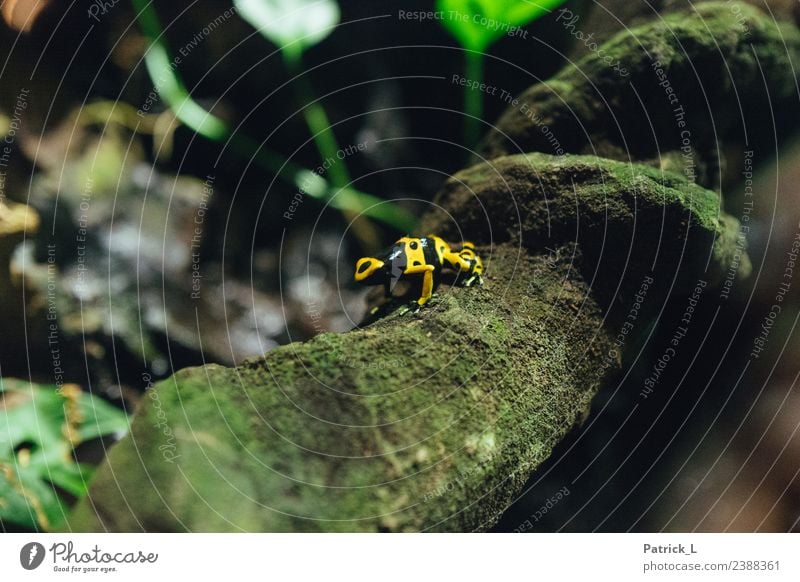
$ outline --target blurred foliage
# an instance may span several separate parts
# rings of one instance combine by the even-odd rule
[[[239,15],[257,29],[268,39],[279,47],[288,59],[298,58],[306,49],[317,44],[329,35],[341,19],[338,4],[332,0],[234,0],[233,3]]]
[[[93,469],[88,465],[76,462],[74,452],[78,445],[106,435],[120,435],[128,430],[128,420],[126,414],[102,400],[82,391],[75,384],[66,384],[59,390],[54,386],[38,386],[23,381],[3,378],[0,382],[0,522],[35,530],[56,530],[66,514],[65,495],[80,498],[86,494],[88,479]]]
[[[328,36],[339,22],[340,14],[338,4],[333,0],[233,0],[240,16],[260,31],[263,36],[278,46],[290,71],[295,77],[296,90],[302,113],[318,151],[321,160],[336,160],[339,146],[325,109],[315,96],[302,64],[302,53]],[[352,225],[354,234],[365,244],[375,246],[380,236],[366,220],[358,220],[358,213],[370,208],[361,204],[350,193],[340,198],[344,213]],[[329,167],[331,181],[336,188],[350,187],[351,179],[345,160]],[[305,182],[298,186],[305,191]],[[392,220],[389,224],[400,226]]]
[[[314,95],[302,65],[302,52],[320,42],[331,33],[339,21],[339,7],[333,0],[234,0],[234,4],[242,17],[261,32],[264,37],[278,46],[291,73],[296,76],[297,90],[304,117],[322,159],[335,159],[339,148],[326,112]],[[329,172],[334,185],[341,187],[346,186],[351,182],[345,161],[330,166]]]
[[[137,12],[137,19],[150,43],[144,57],[145,65],[157,91],[182,122],[202,136],[213,141],[220,141],[226,138],[230,132],[224,121],[202,108],[192,97],[176,69],[174,60],[170,58],[163,30],[154,7],[149,0],[131,0]]]
[[[483,52],[509,32],[511,28],[524,26],[548,14],[555,8],[566,2],[566,0],[437,0],[437,10],[459,14],[461,18],[448,17],[439,21],[459,42],[461,46],[469,50]]]
[[[8,26],[18,30],[26,32],[29,31],[38,16],[49,4],[49,0],[6,0],[0,3],[0,14]]]
[[[479,83],[483,80],[483,55],[488,48],[504,36],[513,33],[515,28],[529,24],[548,14],[555,8],[565,3],[565,0],[437,0],[437,10],[447,13],[447,17],[440,20],[442,24],[455,38],[465,50],[465,77],[471,81]],[[472,147],[476,144],[480,133],[480,121],[483,117],[483,92],[465,85],[464,92],[465,146]]]
[[[411,231],[416,223],[416,218],[404,209],[393,203],[353,188],[343,161],[330,167],[332,186],[325,178],[286,159],[280,154],[268,150],[256,140],[238,131],[234,132],[225,121],[205,109],[194,100],[175,66],[164,37],[164,32],[153,4],[148,0],[132,0],[140,27],[150,43],[143,60],[156,89],[180,121],[203,137],[216,142],[228,141],[232,151],[248,159],[312,197],[324,200],[353,220],[358,214],[379,220],[401,231]],[[333,29],[339,18],[338,5],[331,0],[251,0],[233,3],[243,11],[243,16],[281,49],[292,73],[298,76],[298,91],[302,104],[302,111],[322,159],[335,159],[339,149],[326,114],[320,103],[314,99],[308,80],[303,74],[300,58],[303,50],[323,40]],[[377,235],[365,220],[354,224],[354,232],[364,243]]]

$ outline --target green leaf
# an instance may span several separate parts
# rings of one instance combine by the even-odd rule
[[[53,388],[48,390],[36,389],[31,385],[17,380],[0,379],[0,392],[4,396],[3,403],[0,407],[0,459],[9,460],[13,458],[13,449],[24,443],[30,443],[41,447],[46,450],[61,452],[66,451],[65,440],[60,430],[65,418],[64,407],[64,398]]]
[[[129,428],[129,419],[122,411],[103,400],[84,393],[78,402],[80,411],[83,421],[78,428],[78,435],[81,442],[108,435],[117,434],[121,435],[127,432]]]
[[[510,33],[514,27],[524,26],[540,18],[566,2],[566,0],[437,0],[437,10],[443,13],[442,24],[459,42],[466,49],[482,52],[503,36]]]
[[[290,57],[297,57],[310,47],[320,42],[330,34],[340,20],[340,11],[337,3],[333,0],[233,0],[239,15],[263,34],[269,40],[275,44]]]
[[[63,502],[55,492],[53,486],[41,480],[36,471],[29,467],[25,467],[0,461],[0,522],[13,523],[31,530],[50,530],[57,529],[65,520],[67,511]]]
[[[89,480],[93,471],[93,467],[76,463],[51,464],[48,474],[49,480],[60,488],[76,497],[81,497],[85,494]]]
[[[65,515],[64,503],[55,487],[76,497],[85,495],[88,481],[93,468],[75,463],[73,447],[83,442],[114,433],[123,433],[128,430],[128,419],[125,414],[108,403],[82,391],[75,385],[64,385],[60,391],[54,386],[39,386],[16,380],[0,378],[0,522],[11,522],[32,529],[51,530],[58,527]]]

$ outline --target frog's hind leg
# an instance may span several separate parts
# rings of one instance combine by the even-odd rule
[[[481,285],[483,284],[482,273],[483,275],[483,263],[481,258],[475,251],[474,243],[469,242],[464,242],[463,247],[459,254],[463,259],[469,263],[470,267],[467,272],[468,278],[463,282],[464,286],[469,287],[474,284]]]
[[[448,249],[445,253],[443,257],[444,262],[452,269],[462,272],[467,272],[470,270],[471,266],[470,262],[457,253]]]
[[[459,252],[455,252],[449,249],[445,251],[443,258],[451,267],[467,277],[461,284],[467,287],[477,283],[478,285],[482,284],[482,278],[481,276],[483,268],[481,259],[475,252],[475,248],[473,243],[465,241],[462,246],[462,248]]]

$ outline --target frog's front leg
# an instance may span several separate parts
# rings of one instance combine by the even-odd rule
[[[431,299],[433,291],[433,280],[434,266],[430,265],[427,265],[428,269],[423,273],[423,282],[421,296],[418,300],[417,303],[421,306],[427,303]]]
[[[479,285],[483,285],[483,279],[480,273],[473,273],[468,279],[464,281],[463,285],[466,287],[470,287],[475,284]]]
[[[418,311],[420,307],[426,304],[432,296],[434,284],[434,273],[435,269],[434,265],[424,264],[409,267],[405,272],[404,275],[422,274],[423,277],[421,295],[412,308],[414,311]]]

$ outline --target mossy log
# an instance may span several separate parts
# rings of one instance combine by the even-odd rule
[[[719,197],[680,178],[649,168],[594,158],[534,155],[503,158],[453,176],[439,200],[445,212],[477,235],[488,264],[486,284],[479,288],[442,288],[432,305],[416,315],[392,315],[362,329],[342,334],[323,334],[308,342],[285,346],[232,370],[214,365],[184,370],[153,388],[134,420],[131,435],[115,446],[93,482],[90,497],[75,511],[71,526],[80,530],[414,531],[421,530],[475,530],[491,525],[512,500],[531,471],[549,456],[554,446],[584,415],[607,373],[617,368],[626,336],[620,336],[620,310],[605,308],[618,303],[625,313],[642,313],[671,287],[703,274],[708,262],[717,273],[728,263],[732,222],[719,220]],[[430,216],[425,226],[443,233],[455,228]]]
[[[796,62],[800,61],[800,31],[794,22],[778,22],[758,8],[739,2],[705,2],[688,11],[665,14],[659,21],[619,32],[601,46],[592,40],[580,42],[587,54],[549,79],[529,88],[507,109],[482,144],[481,155],[486,158],[526,152],[593,154],[620,160],[641,161],[686,175],[690,179],[715,190],[724,183],[727,170],[738,178],[745,149],[775,153],[775,135],[797,126],[800,116]],[[592,23],[566,17],[558,21],[580,40],[597,31],[585,28]]]
[[[131,434],[114,447],[93,480],[89,497],[78,504],[69,524],[73,530],[158,531],[472,531],[490,527],[553,448],[587,413],[593,396],[619,367],[622,350],[635,344],[648,325],[648,310],[702,278],[712,284],[747,269],[737,242],[738,222],[722,213],[719,195],[688,180],[686,174],[594,156],[519,154],[480,163],[451,178],[436,200],[440,210],[425,217],[420,232],[434,231],[452,240],[474,238],[488,265],[485,286],[478,288],[442,287],[432,305],[416,315],[390,315],[369,326],[343,334],[323,334],[310,341],[282,347],[234,369],[210,365],[184,370],[150,389],[133,422]],[[709,53],[709,41],[697,41],[698,21],[719,41],[738,48],[737,33],[719,7],[705,13],[708,3],[689,16],[658,24],[636,31],[635,37],[651,39],[662,62],[675,62],[673,73],[681,72],[678,45],[701,63]],[[590,107],[597,95],[583,94],[574,81],[581,73],[568,70],[547,85],[568,89],[573,109],[551,105],[560,98],[536,87],[526,94],[533,108],[547,113],[561,137],[570,134],[578,117],[591,131],[573,135],[575,151],[583,142],[597,144],[611,157],[619,157],[619,140],[603,133],[602,115]],[[522,151],[548,150],[531,126],[510,109],[500,124]],[[772,98],[784,98],[788,71],[776,49],[760,60],[765,85],[778,91]],[[798,34],[747,12],[768,44],[781,37],[794,52]],[[616,36],[607,47],[626,60],[645,59],[637,42]],[[632,140],[631,157],[646,161],[652,152],[642,140]],[[494,156],[509,151],[494,134],[484,148]],[[604,91],[617,95],[624,80],[603,76]],[[747,49],[728,56],[749,71]],[[647,99],[663,98],[663,88],[651,83]],[[713,134],[703,125],[691,128],[698,139]],[[682,100],[700,99],[686,88]]]

